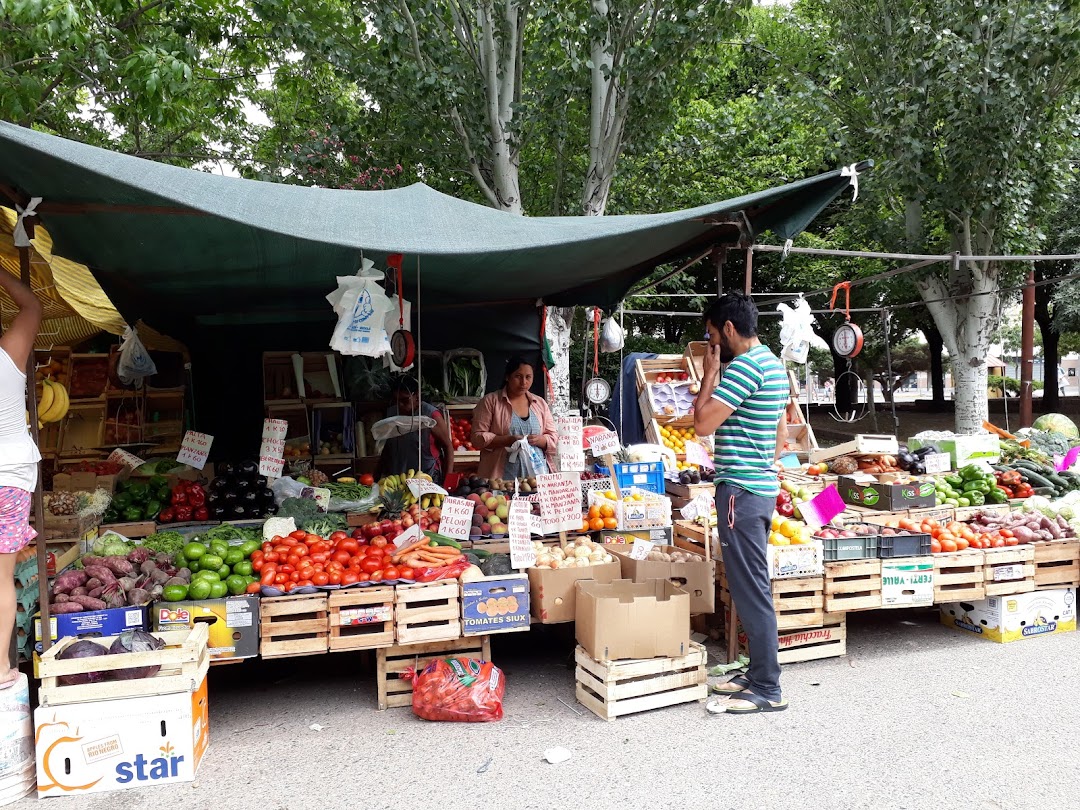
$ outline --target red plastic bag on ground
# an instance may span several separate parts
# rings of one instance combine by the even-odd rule
[[[502,703],[505,687],[505,678],[501,670],[491,663],[469,658],[450,658],[433,660],[420,674],[410,667],[398,676],[413,683],[413,711],[417,716],[431,721],[483,722],[503,719]]]

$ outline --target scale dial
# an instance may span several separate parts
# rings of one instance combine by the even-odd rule
[[[590,403],[597,405],[607,402],[611,396],[611,389],[610,384],[604,379],[599,377],[595,377],[587,381],[585,391],[586,397]]]
[[[844,323],[833,334],[832,343],[835,353],[843,357],[852,358],[859,354],[863,346],[863,333],[857,325],[850,323]]]
[[[412,366],[415,360],[415,342],[411,332],[402,329],[395,332],[390,338],[391,355],[394,365],[402,369]]]

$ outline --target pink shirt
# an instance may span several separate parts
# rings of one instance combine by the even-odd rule
[[[513,412],[513,407],[504,389],[485,395],[474,410],[472,420],[472,442],[481,452],[477,475],[486,478],[497,478],[502,475],[507,459],[507,447],[489,448],[489,444],[497,437],[509,435]],[[547,437],[547,446],[544,451],[550,470],[555,471],[558,433],[555,420],[546,401],[527,391],[531,411],[536,415],[541,424],[541,433]]]

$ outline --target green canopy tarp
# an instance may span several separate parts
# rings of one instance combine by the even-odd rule
[[[421,184],[388,191],[345,191],[251,181],[169,166],[96,148],[0,122],[0,193],[21,204],[28,197],[42,197],[38,215],[53,237],[57,255],[88,265],[129,323],[140,318],[183,339],[191,330],[219,325],[264,326],[330,319],[333,313],[322,297],[336,287],[335,276],[356,273],[362,254],[381,266],[388,252],[404,253],[407,297],[413,300],[418,272],[421,283],[420,309],[490,302],[543,302],[559,305],[592,304],[611,309],[637,281],[661,263],[683,259],[709,245],[736,241],[742,222],[756,235],[770,229],[781,241],[799,233],[851,180],[837,171],[700,208],[650,215],[591,217],[519,217],[444,195]]]

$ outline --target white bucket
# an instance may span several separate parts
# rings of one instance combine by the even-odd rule
[[[13,803],[34,789],[36,783],[35,772],[33,725],[30,705],[28,677],[24,674],[20,674],[15,684],[8,689],[0,690],[0,806]]]

